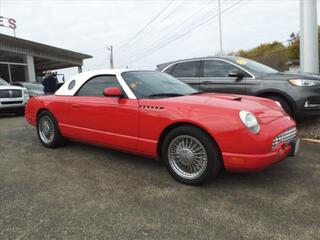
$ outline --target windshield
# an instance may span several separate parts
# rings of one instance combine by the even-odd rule
[[[122,73],[122,77],[133,92],[137,98],[160,98],[182,96],[189,95],[198,93],[198,91],[190,86],[175,78],[165,73],[158,72],[152,71],[132,71],[128,72]]]
[[[270,67],[252,60],[244,58],[238,58],[237,56],[236,60],[236,64],[237,63],[251,70],[261,73],[265,73],[270,74],[276,73],[280,72]]]
[[[43,87],[44,89],[43,85],[39,84],[29,83],[23,83],[22,85],[29,90],[34,90],[43,91]]]
[[[4,80],[1,78],[0,79],[0,85],[6,85],[6,86],[10,84],[8,83]]]

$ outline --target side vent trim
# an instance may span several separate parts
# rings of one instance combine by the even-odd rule
[[[163,110],[164,108],[165,107],[157,106],[143,105],[138,106],[143,109],[156,110]]]

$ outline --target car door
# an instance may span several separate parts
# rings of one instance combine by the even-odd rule
[[[194,87],[198,87],[199,83],[200,65],[200,61],[197,60],[195,61],[181,62],[173,65],[168,68],[165,72],[177,78],[190,85]]]
[[[235,65],[226,61],[218,60],[203,60],[201,63],[201,68],[199,89],[208,92],[222,92],[227,93],[246,94],[247,91],[246,86],[248,77],[252,77],[248,73],[244,71]],[[232,71],[237,71],[243,74],[244,78],[240,79],[233,77],[229,77],[229,73]]]
[[[121,87],[115,75],[103,75],[101,76],[96,76],[86,82],[73,97],[69,100],[71,105],[68,115],[72,115],[70,125],[74,126],[74,131],[73,133],[75,138],[96,144],[135,151],[137,143],[139,120],[139,109],[137,99],[129,99],[126,97],[107,97],[103,95],[103,90],[108,87]]]

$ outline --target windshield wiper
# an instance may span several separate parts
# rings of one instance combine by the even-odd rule
[[[186,95],[175,93],[160,93],[156,94],[152,94],[148,96],[148,98],[152,98],[163,97],[173,97],[184,96]]]

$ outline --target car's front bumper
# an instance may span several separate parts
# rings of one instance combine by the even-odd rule
[[[320,87],[293,87],[294,91],[292,91],[292,96],[296,104],[295,107],[295,117],[299,119],[306,117],[316,116],[320,116]]]
[[[308,117],[312,118],[310,117],[316,117],[320,116],[320,107],[313,107],[311,108],[306,109],[304,108],[300,108],[295,114],[295,118],[299,120],[301,120],[305,118],[305,117],[310,118]]]
[[[299,148],[300,140],[301,139],[297,138],[289,144],[279,144],[275,150],[269,153],[261,154],[248,154],[226,153],[222,153],[225,169],[228,171],[258,171],[267,168],[267,167],[276,163],[284,159],[289,156],[294,156],[297,152]]]
[[[22,96],[24,97],[14,98],[1,98],[0,101],[0,111],[2,110],[4,111],[12,109],[15,109],[24,108],[26,104],[29,99],[29,96]]]

